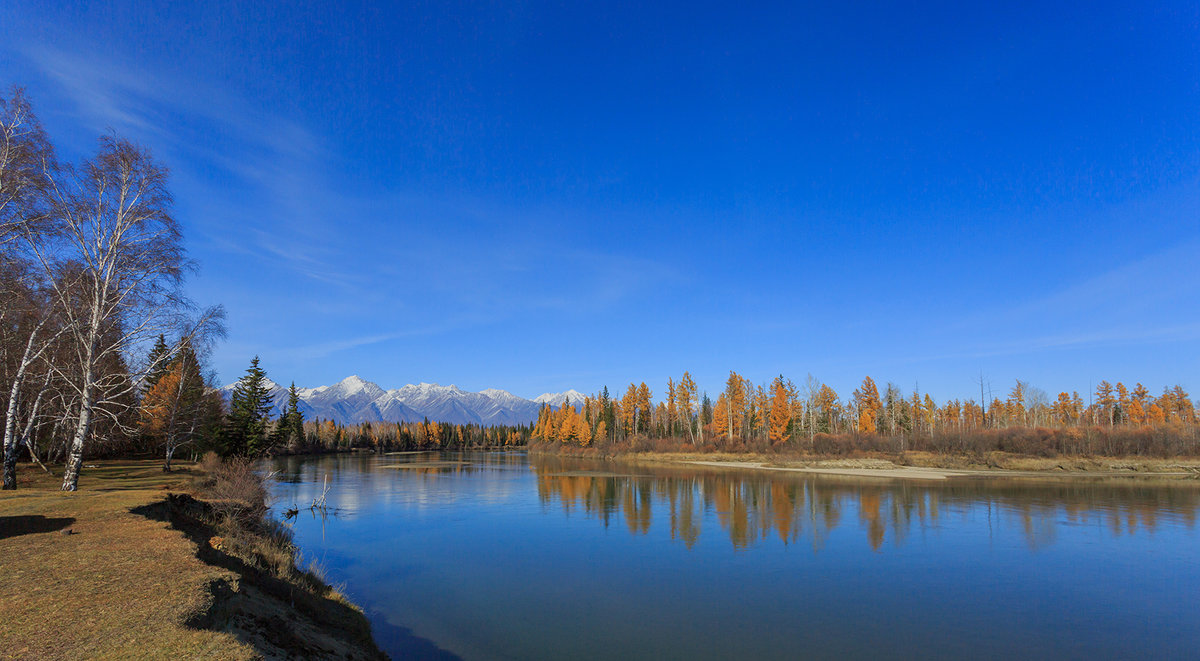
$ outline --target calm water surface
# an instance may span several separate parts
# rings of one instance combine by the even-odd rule
[[[277,459],[276,509],[311,503],[328,475],[332,515],[322,518],[304,511],[294,523],[297,544],[370,616],[378,641],[395,658],[531,659],[1056,658],[1195,658],[1200,648],[1200,534],[1197,530],[1200,484],[1154,486],[1139,481],[980,479],[914,482],[682,467],[647,467],[608,462],[531,457],[521,453],[426,453],[385,456],[347,455]]]

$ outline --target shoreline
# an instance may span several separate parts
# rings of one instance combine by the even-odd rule
[[[954,478],[994,478],[998,477],[1039,478],[1100,478],[1123,477],[1169,479],[1199,479],[1200,474],[1189,471],[1163,471],[1141,472],[1127,471],[1067,470],[1061,471],[1041,470],[989,469],[960,469],[899,465],[855,468],[836,466],[775,466],[762,462],[674,460],[664,459],[664,463],[683,464],[742,469],[779,471],[827,475],[918,480],[944,480]]]
[[[90,657],[117,658],[216,658],[237,659],[333,657],[368,661],[387,658],[374,641],[369,621],[363,611],[310,571],[297,567],[295,551],[246,547],[258,540],[227,537],[208,522],[222,502],[198,492],[191,479],[202,472],[189,462],[180,462],[172,473],[162,473],[160,460],[104,460],[83,473],[78,492],[59,492],[57,479],[26,463],[19,472],[19,489],[0,493],[0,548],[10,580],[0,583],[0,617],[11,624],[0,629],[0,646],[14,658],[63,659]],[[255,561],[254,553],[277,553],[274,568]],[[45,622],[60,621],[54,635],[46,635]]]
[[[962,456],[944,456],[925,453],[907,453],[901,457],[874,455],[857,457],[810,455],[790,455],[776,456],[759,454],[660,452],[627,452],[608,455],[575,451],[548,451],[531,447],[529,453],[550,456],[597,459],[637,464],[692,466],[731,470],[748,470],[887,479],[934,481],[954,479],[1005,478],[1032,478],[1047,479],[1070,478],[1126,478],[1200,482],[1200,459],[1173,459],[1105,457],[1076,457],[1042,458],[993,453],[982,461]]]

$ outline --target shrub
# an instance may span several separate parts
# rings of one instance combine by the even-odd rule
[[[199,467],[202,473],[198,481],[200,491],[209,504],[213,513],[226,525],[243,528],[258,528],[262,526],[269,508],[268,501],[268,492],[262,477],[255,472],[251,461],[243,459],[221,459],[211,452],[202,457]]]

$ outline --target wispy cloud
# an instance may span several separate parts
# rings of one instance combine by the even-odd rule
[[[224,150],[219,147],[228,139],[256,147],[272,155],[295,160],[311,160],[322,155],[323,151],[315,135],[292,119],[264,114],[212,82],[191,76],[179,77],[145,62],[129,63],[113,53],[76,52],[45,45],[23,47],[20,53],[76,103],[75,118],[97,131],[113,128],[132,131],[144,137],[156,136],[156,141],[185,146],[200,151],[231,171],[250,177],[268,178],[268,170],[246,166],[256,159],[245,159],[245,152]],[[179,119],[201,122],[200,131],[219,127],[221,134],[202,141],[192,141],[193,136],[180,130]]]
[[[1064,333],[1029,337],[1014,341],[986,343],[961,351],[914,356],[899,362],[914,363],[942,360],[974,359],[1022,355],[1069,348],[1113,347],[1165,343],[1194,342],[1200,340],[1200,322],[1169,327],[1111,329],[1091,332]]]
[[[113,129],[166,153],[171,164],[185,163],[186,167],[174,167],[176,177],[205,191],[191,201],[211,219],[201,230],[201,236],[223,247],[268,258],[303,275],[334,282],[339,281],[330,263],[318,270],[317,239],[333,228],[327,216],[313,198],[323,190],[321,170],[331,156],[320,137],[293,119],[267,114],[208,80],[178,76],[143,62],[130,63],[113,54],[74,52],[48,45],[25,47],[20,53],[74,105],[68,112],[74,121],[98,133]],[[230,197],[239,193],[234,212]]]
[[[271,115],[217,83],[161,66],[122,59],[118,52],[85,52],[82,46],[39,46],[22,49],[22,56],[57,90],[70,123],[97,134],[111,128],[151,147],[173,170],[178,203],[187,206],[190,242],[203,253],[205,283],[229,306],[236,337],[222,349],[235,366],[247,355],[266,353],[283,369],[298,369],[310,362],[417,337],[441,336],[518,321],[598,318],[642,297],[659,295],[688,284],[688,275],[664,261],[581,242],[574,229],[597,225],[597,219],[578,209],[522,207],[508,201],[455,192],[414,190],[401,183],[371,187],[343,179],[348,156],[340,154],[335,140],[293,117]],[[297,316],[320,320],[311,327],[299,326]],[[289,337],[281,344],[265,338]]]
[[[276,355],[282,358],[295,361],[317,359],[326,357],[341,352],[361,347],[374,345],[407,337],[424,334],[420,331],[411,331],[379,334],[349,338],[306,345],[282,348],[276,351]]]
[[[957,351],[915,356],[901,362],[917,362],[948,359],[973,359],[1028,354],[1059,349],[1189,342],[1200,340],[1200,312],[1193,303],[1200,298],[1200,273],[1194,256],[1200,253],[1200,242],[1188,241],[1157,252],[1007,307],[994,308],[951,321],[942,327],[933,329],[936,336],[945,338],[948,345],[961,347]]]
[[[1099,313],[1099,318],[1119,319],[1140,314],[1150,309],[1157,309],[1176,303],[1183,305],[1200,297],[1200,270],[1197,266],[1196,255],[1200,254],[1200,242],[1194,241],[1185,242],[1064,287],[1047,295],[999,312],[996,320],[1017,320]],[[1186,308],[1180,307],[1180,313],[1187,312]]]

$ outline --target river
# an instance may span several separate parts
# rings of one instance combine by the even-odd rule
[[[273,460],[275,509],[302,508],[292,523],[298,548],[370,616],[377,640],[394,658],[463,659],[1192,658],[1200,647],[1200,533],[1200,480],[1164,485],[1129,479],[958,478],[941,481],[911,481],[554,458],[507,452],[290,457]],[[306,509],[328,483],[327,515]]]

